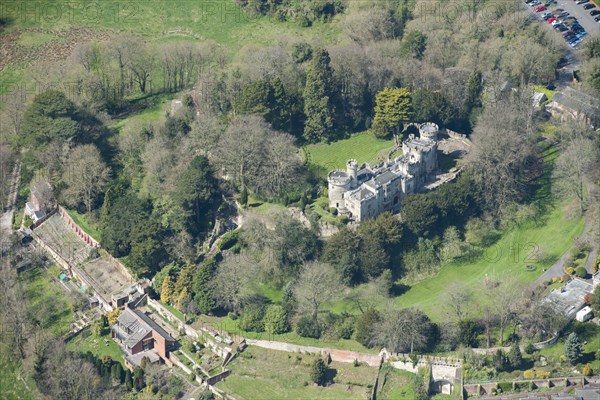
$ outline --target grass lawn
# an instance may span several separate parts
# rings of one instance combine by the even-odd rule
[[[372,161],[375,158],[382,152],[395,146],[393,139],[387,140],[379,139],[369,132],[363,132],[346,139],[340,140],[329,144],[325,143],[321,143],[313,144],[303,147],[302,152],[304,159],[308,162],[319,167],[319,174],[325,178],[331,170],[338,169],[345,169],[346,162],[350,159],[356,159],[359,164]]]
[[[333,362],[329,366],[329,376],[333,378],[333,384],[325,387],[320,387],[310,383],[310,364],[318,356],[295,353],[281,352],[250,346],[228,365],[233,374],[215,386],[232,394],[235,398],[252,400],[261,398],[280,399],[364,399],[368,394],[377,374],[377,368],[362,366],[355,367],[351,364],[345,364]]]
[[[468,262],[455,262],[443,267],[437,276],[415,284],[403,295],[395,299],[396,304],[403,307],[414,306],[420,308],[435,321],[443,320],[446,310],[440,307],[451,283],[461,283],[472,290],[475,295],[474,301],[477,302],[477,293],[481,293],[485,277],[499,277],[506,274],[518,277],[521,282],[531,283],[543,273],[543,269],[548,267],[572,246],[574,236],[579,236],[583,230],[585,223],[583,218],[570,219],[562,208],[555,208],[548,213],[543,224],[539,226],[531,224],[515,229],[504,234],[500,240],[485,250],[482,255]],[[543,259],[528,254],[533,248],[545,253]],[[526,265],[535,265],[535,271],[526,270]]]
[[[548,101],[552,101],[553,97],[558,91],[547,89],[545,86],[541,85],[535,85],[534,88],[536,92],[540,92],[545,94],[547,96],[548,100]]]
[[[580,372],[584,364],[589,363],[596,375],[600,370],[600,359],[595,359],[595,354],[600,348],[600,326],[590,322],[582,323],[574,321],[569,328],[555,344],[540,350],[540,354],[546,357],[549,365],[560,362],[560,358],[564,353],[564,344],[567,336],[573,331],[577,333],[581,342],[584,343],[582,347],[583,356],[577,368]],[[568,363],[563,362],[562,364],[568,365]]]
[[[89,351],[97,357],[101,358],[106,355],[110,356],[114,360],[120,362],[124,367],[124,361],[121,350],[118,344],[111,338],[110,331],[101,336],[97,336],[88,328],[68,342],[67,343],[67,348],[73,351],[84,353]]]
[[[57,279],[60,269],[57,267],[52,267],[48,270],[41,268],[32,268],[20,273],[19,277],[23,285],[25,295],[27,298],[27,307],[30,320],[37,322],[44,329],[58,335],[68,332],[70,328],[69,324],[73,318],[72,302],[68,294],[60,287]]]
[[[412,382],[415,375],[410,372],[396,369],[387,365],[384,365],[381,371],[379,388],[378,386],[377,398],[383,400],[411,400],[415,398],[414,386]]]
[[[66,210],[69,215],[74,221],[78,225],[88,234],[97,241],[100,242],[101,240],[102,234],[95,223],[90,223],[87,216],[85,214],[81,214],[75,210]]]

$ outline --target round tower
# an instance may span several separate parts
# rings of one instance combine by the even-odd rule
[[[357,182],[358,164],[356,160],[352,159],[347,161],[346,168],[346,172],[349,177],[355,182]]]
[[[343,194],[352,188],[352,179],[347,172],[343,171],[336,170],[329,173],[328,178],[328,187],[329,207],[334,207],[339,210],[345,208]]]
[[[420,137],[431,141],[437,141],[437,140],[439,129],[438,125],[434,123],[430,122],[428,123],[424,123],[419,126],[419,129]]]

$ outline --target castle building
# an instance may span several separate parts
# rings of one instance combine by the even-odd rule
[[[354,160],[348,160],[345,171],[339,170],[330,172],[328,176],[329,206],[337,209],[340,214],[345,215],[358,222],[362,220],[375,217],[384,211],[399,212],[402,198],[408,194],[418,192],[425,183],[434,179],[438,170],[437,151],[437,140],[439,128],[435,123],[426,123],[419,126],[420,138],[411,134],[407,140],[402,143],[403,155],[392,160],[384,161],[373,167],[365,163],[361,166]]]

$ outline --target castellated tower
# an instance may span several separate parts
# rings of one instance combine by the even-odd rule
[[[419,131],[421,139],[425,139],[436,142],[438,137],[439,128],[437,124],[433,123],[429,122],[431,123],[424,123],[419,126]]]
[[[346,172],[348,176],[352,178],[354,185],[357,181],[358,167],[358,164],[356,160],[351,159],[347,161],[346,167]]]
[[[344,193],[352,189],[353,187],[353,182],[352,177],[348,173],[344,171],[337,170],[329,173],[328,177],[329,207],[334,207],[341,211],[345,209]]]

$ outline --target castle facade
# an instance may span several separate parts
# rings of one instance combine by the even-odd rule
[[[439,127],[433,123],[426,123],[419,126],[419,138],[411,134],[402,144],[402,156],[382,162],[373,167],[365,163],[361,166],[354,160],[348,160],[346,170],[336,170],[329,173],[328,178],[329,206],[337,209],[340,214],[346,215],[351,219],[358,222],[362,220],[375,217],[384,211],[399,212],[401,200],[408,194],[418,192],[426,182],[434,180],[438,170],[437,145]]]

